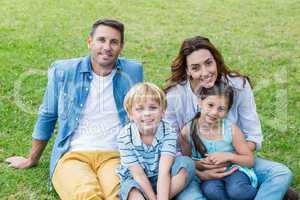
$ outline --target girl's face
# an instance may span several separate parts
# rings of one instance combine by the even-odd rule
[[[205,49],[200,49],[196,51],[195,51],[189,55],[188,55],[186,59],[187,63],[187,73],[192,79],[191,81],[194,86],[198,89],[202,87],[209,88],[213,86],[214,85],[217,78],[217,65],[213,56],[209,50]]]
[[[201,119],[205,122],[210,124],[214,124],[219,122],[227,115],[228,111],[228,105],[229,101],[227,97],[216,95],[211,95],[202,100],[200,98],[198,101],[198,105],[201,109]]]
[[[138,102],[133,104],[131,111],[129,114],[129,118],[134,121],[134,122],[137,126],[141,134],[154,134],[155,131],[159,124],[161,119],[164,114],[164,110],[161,105],[157,102],[150,98],[146,99],[145,100],[145,101]]]

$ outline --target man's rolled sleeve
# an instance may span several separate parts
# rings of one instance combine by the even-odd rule
[[[53,65],[48,72],[48,81],[46,90],[44,94],[42,105],[40,107],[39,111],[39,115],[32,135],[33,139],[40,140],[44,140],[48,141],[51,137],[54,130],[57,119],[57,109],[58,93],[58,89],[56,75],[56,69]]]

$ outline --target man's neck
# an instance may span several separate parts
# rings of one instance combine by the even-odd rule
[[[92,68],[93,72],[99,76],[105,76],[109,75],[112,71],[115,65],[107,66],[103,67],[103,66],[98,65],[92,61]]]

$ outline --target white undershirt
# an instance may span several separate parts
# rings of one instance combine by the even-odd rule
[[[71,138],[70,147],[69,151],[79,151],[102,150],[117,150],[117,136],[120,130],[121,126],[113,94],[113,85],[112,80],[115,73],[115,69],[107,76],[99,76],[93,73],[93,78],[91,82],[90,89],[85,105],[82,112],[82,116],[80,120],[77,128],[74,132]]]

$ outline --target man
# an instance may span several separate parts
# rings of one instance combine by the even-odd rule
[[[143,80],[143,72],[142,65],[136,61],[119,58],[124,45],[124,25],[116,20],[106,19],[95,21],[87,41],[90,52],[89,56],[82,58],[58,61],[54,63],[49,71],[47,87],[33,134],[32,149],[30,155],[26,158],[18,156],[8,158],[11,167],[18,168],[29,168],[36,165],[53,132],[57,119],[59,124],[58,132],[53,149],[50,164],[50,176],[53,185],[61,199],[118,199],[119,185],[119,179],[114,171],[119,163],[119,156],[116,139],[119,129],[125,124],[127,116],[123,108],[123,101],[127,92],[134,84]]]

